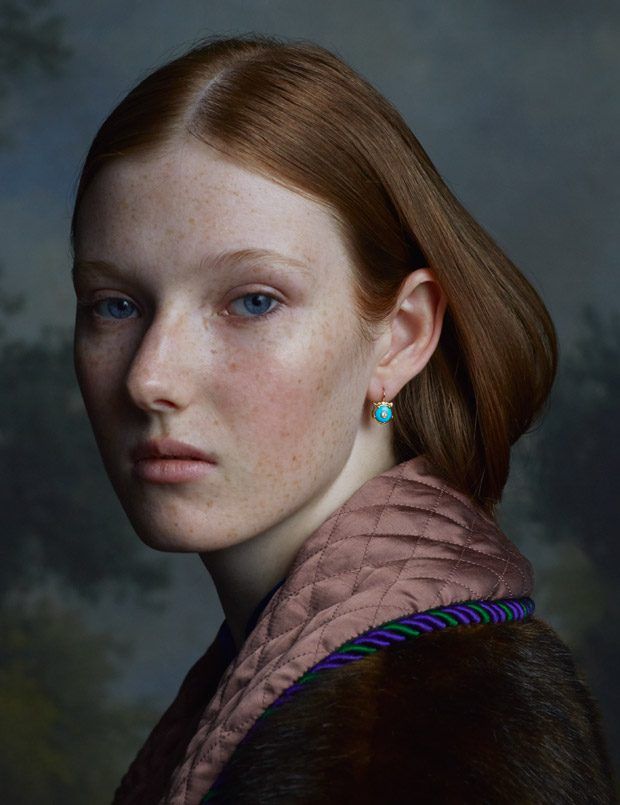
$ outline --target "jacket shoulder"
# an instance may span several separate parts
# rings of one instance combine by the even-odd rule
[[[251,733],[236,749],[223,772],[214,802],[233,802],[237,805],[316,802],[397,803],[418,802],[503,805],[553,803],[615,803],[611,766],[603,735],[600,712],[570,652],[554,630],[538,617],[520,621],[447,628],[390,646],[339,668],[325,671],[296,691],[289,701],[259,719]]]

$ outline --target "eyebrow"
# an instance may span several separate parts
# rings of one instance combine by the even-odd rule
[[[208,263],[216,270],[233,267],[244,262],[252,261],[283,268],[290,267],[298,268],[308,274],[313,274],[311,267],[305,262],[297,258],[272,250],[257,248],[247,248],[243,249],[223,251],[213,256],[207,255],[199,263],[199,268],[205,269]],[[123,269],[111,262],[102,260],[92,260],[74,259],[71,274],[73,282],[76,282],[78,274],[99,273],[115,274],[122,277],[124,273]]]

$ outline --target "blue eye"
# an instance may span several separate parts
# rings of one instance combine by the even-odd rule
[[[116,319],[121,319],[128,318],[132,311],[135,307],[131,301],[125,298],[115,297],[111,297],[98,300],[90,305],[93,310],[102,304],[108,313],[112,313],[111,318]],[[99,313],[97,314],[102,318],[108,318],[108,317]]]
[[[275,307],[269,307],[270,302],[279,302],[274,297],[260,293],[250,293],[233,300],[233,304],[237,302],[242,302],[243,311],[253,314],[257,314],[252,317],[266,316],[278,309],[280,303]]]

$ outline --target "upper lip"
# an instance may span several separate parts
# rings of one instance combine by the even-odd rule
[[[171,438],[163,438],[159,439],[151,439],[137,444],[131,451],[131,456],[134,461],[138,461],[142,459],[157,457],[180,458],[194,459],[207,461],[215,463],[214,457],[202,450],[192,445],[175,440]]]

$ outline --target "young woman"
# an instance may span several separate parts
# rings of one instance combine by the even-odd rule
[[[455,199],[394,107],[335,55],[313,44],[261,37],[207,40],[144,78],[107,117],[88,152],[78,187],[71,232],[76,300],[75,369],[107,472],[138,537],[156,550],[198,553],[214,581],[226,617],[214,641],[198,660],[118,787],[114,803],[278,803],[359,802],[558,803],[612,802],[614,794],[599,712],[567,648],[547,623],[534,616],[532,565],[501,531],[493,515],[508,475],[510,448],[540,413],[554,379],[557,355],[553,323],[534,288]]]

